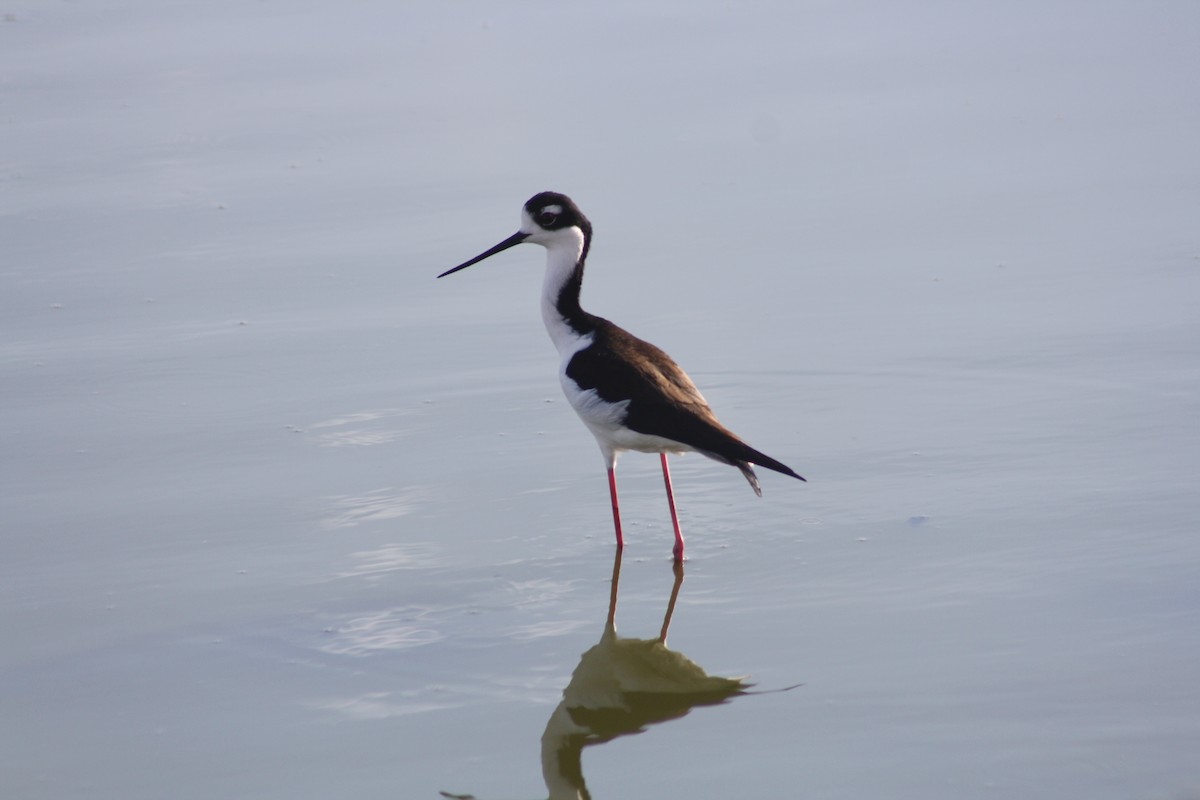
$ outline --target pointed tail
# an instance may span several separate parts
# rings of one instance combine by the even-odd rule
[[[757,496],[762,496],[761,486],[751,465],[758,465],[806,482],[806,479],[782,463],[750,447],[739,440],[736,448],[737,452],[730,455],[721,454],[705,450],[698,450],[701,454],[718,461],[729,464],[738,468],[747,480]]]

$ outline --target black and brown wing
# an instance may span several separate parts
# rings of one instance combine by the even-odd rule
[[[583,389],[594,389],[602,400],[613,403],[629,400],[624,424],[631,430],[676,441],[715,460],[739,467],[757,493],[762,494],[750,464],[756,464],[804,481],[801,476],[782,463],[751,447],[722,425],[688,375],[660,348],[636,337],[608,321],[597,318],[593,344],[574,355],[567,367],[566,375]]]

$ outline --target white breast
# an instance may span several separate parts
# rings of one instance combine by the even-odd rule
[[[600,397],[595,389],[583,389],[566,375],[565,362],[560,372],[560,380],[565,396],[580,418],[594,436],[606,460],[611,464],[617,453],[627,450],[651,453],[681,453],[693,450],[687,445],[661,437],[638,432],[625,427],[624,423],[630,401],[609,402]]]

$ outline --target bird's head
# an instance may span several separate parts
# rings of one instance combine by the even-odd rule
[[[552,251],[559,250],[575,251],[580,258],[585,253],[592,234],[591,223],[570,198],[560,193],[547,191],[536,194],[525,203],[521,215],[521,225],[515,234],[475,257],[439,275],[440,278],[466,268],[496,254],[522,243],[527,242],[541,245]]]

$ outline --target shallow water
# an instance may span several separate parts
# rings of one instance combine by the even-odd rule
[[[11,2],[0,25],[1,435],[0,795],[17,798],[536,797],[588,789],[593,797],[863,797],[1182,798],[1199,793],[1200,516],[1200,316],[1200,108],[1194,101],[1196,8],[1189,4],[1010,4],[993,10],[938,4],[762,4],[455,5]],[[600,455],[561,397],[536,305],[542,252],[522,247],[442,282],[432,277],[513,232],[521,202],[546,187],[570,192],[597,225],[584,303],[673,353],[733,430],[810,478],[805,485],[768,473],[758,501],[735,471],[694,456],[672,461],[689,556],[665,646],[655,645],[675,582],[657,459],[630,454],[620,464],[627,537],[614,630],[606,637],[614,553]],[[748,693],[709,697],[644,652],[713,677],[746,677]]]

